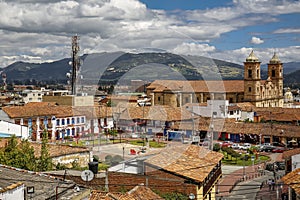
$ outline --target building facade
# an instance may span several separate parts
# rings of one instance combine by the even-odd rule
[[[226,80],[222,81],[202,80],[191,81],[183,80],[157,80],[151,83],[147,88],[147,96],[151,97],[152,101],[152,105],[169,105],[173,107],[180,107],[188,103],[203,103],[209,100],[227,100],[231,103],[250,102],[257,107],[283,107],[284,102],[283,89],[283,64],[275,53],[271,60],[268,62],[268,76],[267,80],[261,80],[261,69],[260,65],[261,63],[252,51],[244,63],[244,80]]]

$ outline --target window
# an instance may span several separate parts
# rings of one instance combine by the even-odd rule
[[[84,123],[85,122],[84,117],[81,117],[81,123]]]
[[[272,70],[272,77],[275,77],[275,70]]]
[[[62,123],[60,124],[65,125],[65,119],[62,119]]]
[[[229,103],[233,103],[233,98],[229,98]]]
[[[259,78],[259,68],[257,71],[257,78]]]
[[[56,125],[59,126],[60,124],[60,120],[58,118],[56,121]]]
[[[188,103],[189,102],[189,98],[187,97],[185,97],[185,103]]]
[[[160,95],[158,98],[158,101],[161,101]]]
[[[68,117],[67,119],[67,125],[71,124],[70,123],[70,119]]]
[[[77,117],[77,122],[75,123],[79,124],[80,123],[80,119],[81,118]]]
[[[72,124],[75,124],[75,118],[72,118]]]
[[[229,114],[232,115],[235,113],[232,111],[231,110]]]
[[[248,78],[252,78],[252,70],[250,69],[248,69]]]
[[[250,88],[249,86],[248,91],[251,92],[251,87]]]

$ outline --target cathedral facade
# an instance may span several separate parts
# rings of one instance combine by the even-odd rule
[[[147,88],[147,96],[151,97],[152,105],[167,105],[175,107],[179,107],[189,103],[205,103],[209,100],[227,100],[231,103],[250,102],[257,107],[283,107],[284,102],[283,89],[283,65],[275,52],[268,64],[268,76],[267,80],[261,80],[261,63],[252,50],[244,63],[244,80],[233,80],[215,81],[195,80],[191,81],[183,80],[157,80],[151,83]]]

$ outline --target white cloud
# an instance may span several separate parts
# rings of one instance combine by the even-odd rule
[[[285,29],[279,29],[273,32],[274,33],[280,34],[289,33],[300,33],[300,28],[289,28]]]
[[[219,52],[221,51],[209,53],[213,59],[214,58],[221,58],[224,60],[235,63],[243,64],[243,63],[251,52],[254,49],[254,53],[262,63],[263,64],[268,63],[273,56],[274,52],[278,55],[280,60],[284,63],[293,61],[300,62],[300,59],[298,55],[300,54],[300,46],[291,46],[289,47],[279,48],[273,49],[275,48],[258,48],[256,49],[244,47],[242,48],[233,50],[225,51]]]
[[[264,40],[261,39],[257,37],[252,37],[250,43],[255,44],[260,44],[264,43]]]
[[[171,51],[176,54],[187,55],[198,55],[207,56],[209,52],[210,53],[213,52],[217,49],[213,46],[211,46],[207,44],[203,44],[189,43],[183,43],[177,46]]]
[[[87,53],[103,51],[116,51],[120,50],[131,51],[142,49],[159,49],[183,54],[198,55],[202,53],[208,53],[212,55],[219,55],[219,59],[228,58],[240,62],[240,54],[234,51],[220,52],[217,44],[211,45],[210,42],[221,37],[225,34],[252,25],[276,22],[278,14],[293,13],[300,10],[300,1],[250,0],[234,0],[232,5],[228,6],[204,10],[177,11],[149,10],[146,5],[136,0],[53,0],[8,0],[0,2],[0,62],[2,67],[15,61],[20,60],[40,62],[44,60],[57,60],[70,56],[71,36],[77,33],[80,37],[81,53]],[[273,33],[299,33],[299,29],[278,29]],[[291,53],[283,57],[292,60],[297,60],[299,56],[293,57],[292,49],[287,48]],[[262,39],[253,36],[251,41],[255,44],[263,43]],[[225,55],[225,53],[232,53],[232,55]],[[28,55],[26,57],[20,55]]]

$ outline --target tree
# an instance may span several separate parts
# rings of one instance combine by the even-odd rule
[[[47,130],[44,130],[42,137],[42,140],[41,153],[40,157],[38,161],[38,171],[46,171],[52,169],[52,159],[51,159],[49,154],[47,145],[48,141],[48,134]]]
[[[19,157],[20,165],[19,167],[23,169],[31,170],[32,171],[36,171],[36,164],[35,160],[34,149],[30,144],[28,140],[22,140],[18,149],[19,149],[19,154],[18,152]]]
[[[0,163],[18,168],[34,171],[36,170],[36,166],[34,152],[33,146],[32,148],[27,140],[23,140],[19,143],[16,136],[14,135],[9,139],[8,144],[2,151],[0,149]]]

